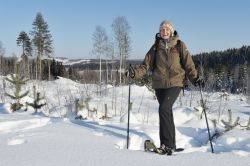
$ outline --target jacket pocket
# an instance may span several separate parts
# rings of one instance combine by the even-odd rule
[[[152,76],[152,80],[155,81],[159,81],[165,79],[163,78],[164,76],[159,74],[156,72],[154,72]]]
[[[170,73],[170,78],[171,78],[180,74],[181,72],[181,66],[176,64],[172,64],[169,69]]]
[[[161,76],[159,73],[153,73],[152,78],[152,87],[156,89],[159,88],[165,88],[166,87],[165,84],[166,78],[163,77],[166,77],[162,74]]]

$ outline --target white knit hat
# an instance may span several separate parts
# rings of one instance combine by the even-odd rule
[[[172,21],[166,20],[165,20],[161,22],[159,30],[160,30],[164,27],[168,27],[171,31],[173,35],[175,30],[175,29],[172,23],[170,22]]]

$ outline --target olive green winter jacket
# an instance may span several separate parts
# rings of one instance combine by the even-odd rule
[[[174,36],[170,38],[170,39],[167,43],[162,39],[158,40],[158,44],[154,44],[147,53],[143,62],[139,67],[135,69],[135,78],[139,78],[145,75],[147,72],[152,71],[152,87],[155,89],[164,89],[172,87],[184,87],[185,75],[186,74],[190,81],[193,83],[197,77],[197,71],[191,56],[184,43],[180,40],[178,46],[177,44],[179,37],[175,30]],[[155,58],[154,60],[154,56],[156,56]],[[156,53],[155,51],[156,48]]]

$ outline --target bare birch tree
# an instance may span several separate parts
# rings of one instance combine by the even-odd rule
[[[102,59],[105,55],[106,56],[108,48],[108,36],[107,36],[105,28],[99,25],[97,26],[96,27],[95,32],[94,32],[92,37],[93,43],[93,48],[92,53],[98,57],[100,62],[99,73],[100,92],[101,95],[102,76]]]
[[[122,83],[122,72],[126,66],[126,59],[128,58],[131,48],[130,43],[131,43],[129,34],[131,29],[127,20],[124,16],[120,16],[116,18],[115,18],[112,24],[112,29],[113,29],[116,42],[118,55],[119,55],[120,63],[120,84]]]

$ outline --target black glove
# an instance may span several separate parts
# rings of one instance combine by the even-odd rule
[[[199,75],[195,80],[194,85],[197,86],[204,88],[205,87],[205,83],[203,77],[199,77]]]
[[[129,77],[133,79],[135,76],[135,71],[133,67],[131,65],[127,71],[126,69],[125,76],[128,77]]]

